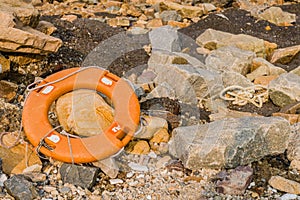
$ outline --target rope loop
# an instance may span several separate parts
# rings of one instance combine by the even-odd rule
[[[248,87],[244,87],[236,85],[232,85],[227,87],[221,91],[219,95],[221,99],[228,101],[232,101],[233,104],[241,106],[248,104],[246,103],[251,103],[257,107],[261,108],[264,102],[268,101],[268,96],[269,96],[268,92],[268,88],[262,85],[256,85]]]

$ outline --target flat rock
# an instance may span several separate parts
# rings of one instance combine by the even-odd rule
[[[28,26],[26,27],[21,27],[20,29],[12,27],[0,27],[0,39],[1,41],[0,46],[0,50],[6,52],[30,53],[35,54],[45,54],[55,52],[59,49],[62,44],[62,42],[60,39],[47,35],[32,28]]]
[[[216,182],[216,188],[217,192],[225,194],[236,195],[243,195],[246,189],[249,185],[252,179],[253,171],[252,167],[246,166],[240,166],[228,172],[224,171],[223,171],[219,173],[220,178],[221,179]]]
[[[300,45],[295,45],[297,46],[292,46],[284,48],[282,48],[274,50],[274,51],[270,59],[271,64],[272,63],[276,63],[287,64],[300,52]]]
[[[199,6],[195,6],[183,5],[173,2],[169,1],[162,1],[159,5],[161,10],[174,10],[178,12],[183,18],[190,18],[199,17],[207,13],[207,11],[203,5],[201,3]]]
[[[235,35],[230,33],[219,31],[212,29],[207,29],[207,30],[203,32],[200,36],[197,37],[196,41],[199,46],[210,50],[214,50],[224,46],[234,46],[241,49],[254,52],[258,57],[262,57],[264,58],[271,54],[277,46],[275,43],[271,43],[255,37],[249,35],[241,34]]]
[[[0,80],[0,98],[4,98],[5,99],[9,102],[14,99],[17,93],[18,85],[14,83],[8,81],[2,80]]]
[[[270,98],[274,104],[275,104],[282,107],[300,100],[300,79],[298,75],[291,73],[285,73],[287,74],[282,74],[276,79],[270,82],[269,87],[269,92]]]
[[[285,192],[293,194],[300,194],[300,183],[284,178],[280,176],[272,176],[268,182],[272,187],[283,192]]]
[[[104,100],[101,96],[94,91],[82,89],[83,90],[77,90],[66,94],[62,96],[57,100],[56,107],[57,115],[60,123],[66,131],[70,131],[83,136],[90,136],[95,135],[101,133],[110,126],[113,120],[113,110]]]
[[[287,26],[291,25],[296,22],[296,14],[294,14],[282,11],[283,10],[279,7],[271,7],[267,9],[257,16],[261,19],[267,20],[268,21],[279,26]]]
[[[107,175],[111,178],[116,178],[119,172],[119,168],[114,158],[110,157],[102,160],[96,161],[98,162],[93,162],[93,165],[99,168]]]
[[[282,153],[286,150],[288,143],[288,139],[290,132],[290,127],[288,121],[279,117],[242,117],[244,118],[220,120],[207,124],[183,127],[179,127],[173,130],[171,139],[169,143],[170,153],[174,156],[182,160],[185,166],[190,169],[198,169],[203,167],[218,168],[224,167],[231,168],[242,165],[246,165],[254,161],[256,161],[267,155],[274,155]]]
[[[64,163],[61,167],[60,170],[60,172],[62,179],[64,183],[68,183],[79,186],[84,188],[88,188],[88,189],[93,187],[96,181],[96,178],[98,174],[98,168],[93,167],[81,166],[69,164]]]
[[[157,28],[149,32],[149,36],[153,51],[154,50],[161,50],[169,52],[177,52],[181,51],[181,45],[177,30],[177,29],[174,28],[170,26],[163,26],[159,28]]]
[[[18,200],[30,200],[38,197],[38,194],[32,182],[28,181],[23,175],[17,175],[13,176],[4,182],[4,185],[9,194]]]
[[[10,70],[10,60],[6,58],[2,55],[0,53],[0,74],[2,73],[9,72]]]
[[[235,47],[229,46],[224,46],[226,47],[221,47],[211,52],[208,56],[205,61],[206,66],[210,69],[220,71],[218,72],[232,71],[245,75],[250,71],[250,68],[255,55],[254,53],[250,51],[246,51]]]

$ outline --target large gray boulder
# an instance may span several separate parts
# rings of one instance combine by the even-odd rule
[[[219,168],[223,167],[232,168],[242,165],[246,165],[254,161],[256,161],[267,155],[275,155],[284,152],[287,148],[290,131],[289,122],[282,118],[276,117],[242,117],[244,118],[228,119],[221,120],[206,124],[193,126],[181,127],[174,129],[172,133],[172,137],[170,141],[170,153],[174,156],[182,160],[186,168],[193,169],[198,169],[204,167]]]

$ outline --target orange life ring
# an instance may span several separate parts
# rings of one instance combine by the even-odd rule
[[[51,75],[42,81],[38,86],[48,85],[37,90],[32,91],[28,96],[23,109],[22,120],[25,133],[28,139],[33,146],[38,147],[42,141],[45,145],[41,146],[40,152],[49,157],[65,162],[84,163],[91,162],[103,159],[115,154],[129,142],[134,134],[138,126],[140,117],[140,111],[139,102],[132,88],[126,80],[120,78],[113,74],[99,68],[89,68],[82,71],[60,81],[56,81],[83,68],[71,68]],[[70,91],[83,88],[96,90],[102,93],[112,100],[113,105],[115,109],[114,120],[110,127],[102,133],[97,135],[85,138],[74,138],[63,135],[54,130],[48,119],[48,114],[49,108],[54,101],[64,94]]]

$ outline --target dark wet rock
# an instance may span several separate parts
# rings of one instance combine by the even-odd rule
[[[232,119],[225,119],[206,124],[193,126],[179,127],[173,130],[172,137],[170,141],[169,150],[172,155],[182,160],[186,168],[193,169],[198,169],[203,167],[218,168],[224,167],[231,168],[241,165],[246,165],[254,161],[256,161],[267,155],[272,155],[282,153],[286,150],[288,143],[288,139],[290,132],[289,122],[282,118],[276,117],[242,117],[244,118]]]
[[[229,172],[224,171],[220,172],[217,176],[220,180],[219,179],[216,183],[216,188],[217,192],[226,194],[237,195],[241,195],[243,194],[250,183],[252,178],[253,173],[253,169],[251,167],[247,166],[240,166]]]
[[[28,181],[23,175],[17,175],[13,176],[4,182],[4,185],[9,194],[18,200],[30,200],[38,197],[38,194],[32,182]]]
[[[68,183],[83,187],[84,188],[90,188],[94,186],[96,179],[97,174],[98,176],[98,168],[93,167],[81,166],[69,164],[63,164],[60,169],[60,173],[62,177],[62,179],[64,183]]]

